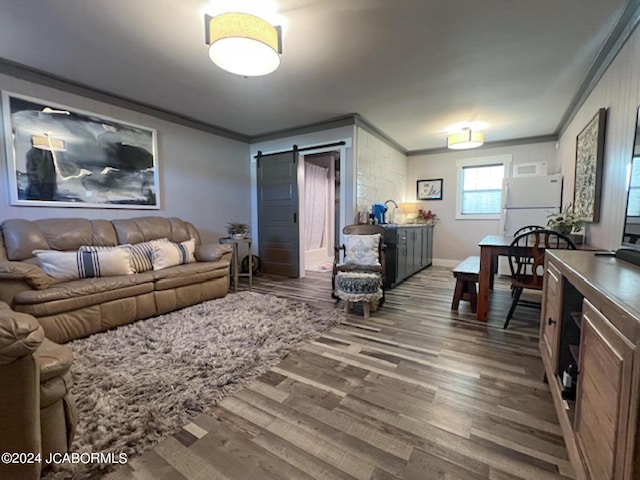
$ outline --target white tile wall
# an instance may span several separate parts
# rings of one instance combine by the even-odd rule
[[[374,203],[383,203],[387,200],[391,199],[399,203],[405,200],[407,172],[407,157],[403,154],[376,136],[361,128],[357,129],[356,166],[357,198],[357,211],[365,209]]]

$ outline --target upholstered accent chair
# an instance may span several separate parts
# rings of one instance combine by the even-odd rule
[[[368,318],[370,311],[382,306],[385,300],[384,284],[385,276],[385,247],[384,240],[385,228],[378,225],[350,225],[343,228],[344,244],[335,247],[332,282],[332,297],[345,302],[346,311],[353,303],[362,302],[365,319]]]
[[[18,452],[41,455],[41,462],[8,464],[0,462],[0,477],[4,480],[22,480],[39,479],[42,469],[46,468],[45,460],[54,452],[61,453],[67,452],[74,437],[76,422],[75,404],[69,391],[72,385],[71,367],[73,355],[70,347],[55,343],[45,338],[43,329],[36,318],[28,314],[12,311],[6,303],[0,301],[0,392],[0,452]]]

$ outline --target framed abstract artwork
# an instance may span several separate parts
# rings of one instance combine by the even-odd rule
[[[443,196],[443,178],[437,179],[417,180],[417,200],[442,200]]]
[[[45,101],[3,91],[2,95],[10,198],[11,205],[30,206],[159,209],[156,134],[155,130]]]
[[[581,132],[577,135],[575,171],[575,183],[573,208],[585,222],[599,222],[601,191],[601,184],[603,167],[606,121],[606,108],[601,108]]]

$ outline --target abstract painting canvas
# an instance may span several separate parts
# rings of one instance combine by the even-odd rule
[[[159,209],[156,143],[156,130],[143,127],[29,97],[3,92],[3,105],[11,205],[71,207]]]
[[[603,167],[604,147],[606,120],[606,109],[601,108],[588,124],[577,136],[576,148],[574,210],[586,222],[599,222],[599,217],[602,173]]]

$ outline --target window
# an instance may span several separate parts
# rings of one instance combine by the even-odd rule
[[[502,181],[508,174],[511,159],[511,155],[460,160],[457,163],[457,202],[456,219],[500,219],[502,196]]]
[[[640,217],[640,157],[634,157],[632,161],[631,176],[629,184],[628,202],[627,211],[627,216],[634,217]]]

